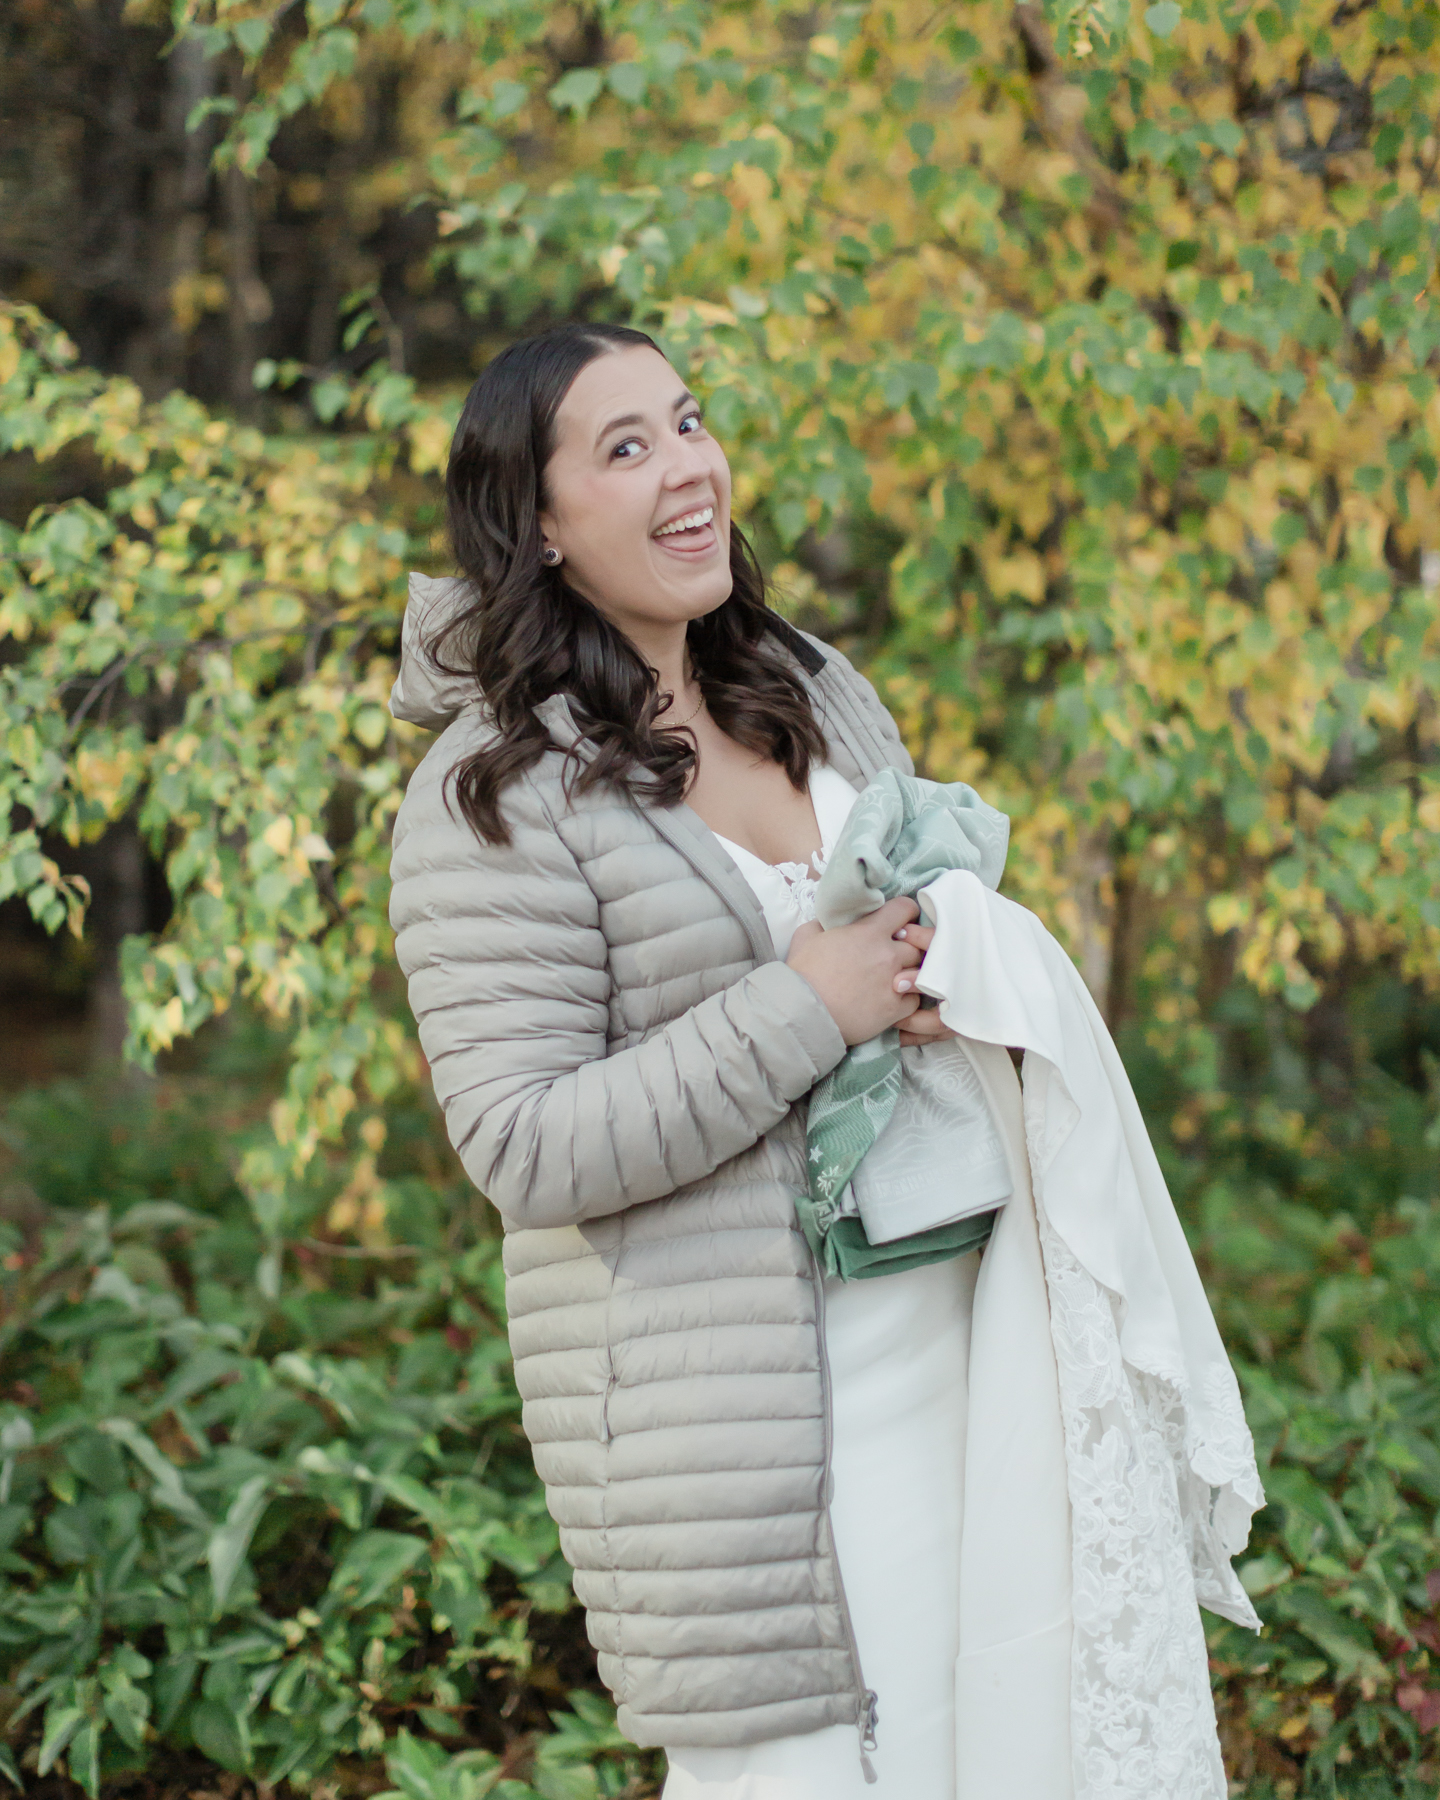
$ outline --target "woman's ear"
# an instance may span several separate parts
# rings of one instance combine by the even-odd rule
[[[556,566],[564,557],[557,541],[557,522],[547,508],[539,513],[537,519],[542,541],[541,560],[548,566]]]

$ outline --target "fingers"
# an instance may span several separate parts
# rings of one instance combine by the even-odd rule
[[[897,943],[895,947],[899,968],[903,971],[917,969],[923,958],[919,950],[907,944]],[[897,975],[897,991],[909,992],[915,985],[913,978]]]
[[[902,1030],[902,1041],[907,1040],[913,1043],[929,1043],[956,1036],[955,1032],[941,1021],[939,1009],[922,1009],[910,1016]]]
[[[925,1047],[957,1034],[947,1031],[937,1036],[912,1031],[908,1022],[899,1027],[899,1040],[902,1047]]]
[[[878,923],[883,923],[890,934],[895,934],[899,928],[911,924],[920,917],[920,909],[914,899],[902,896],[885,903],[869,917]]]
[[[902,941],[918,949],[922,956],[927,953],[932,944],[935,932],[933,927],[925,927],[919,924],[911,924],[903,927],[894,934],[897,940]]]
[[[920,996],[914,995],[907,1001],[897,1002],[897,1016],[894,1022],[901,1027],[902,1032],[907,1031],[911,1028],[910,1022],[918,1015],[921,1003]]]

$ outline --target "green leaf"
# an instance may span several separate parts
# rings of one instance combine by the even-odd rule
[[[248,1742],[232,1709],[213,1699],[202,1699],[192,1708],[189,1718],[189,1729],[196,1745],[204,1755],[225,1769],[238,1773],[248,1769],[251,1760]]]
[[[1291,1622],[1332,1659],[1342,1677],[1364,1675],[1371,1679],[1384,1679],[1384,1665],[1377,1653],[1373,1637],[1364,1624],[1352,1617],[1312,1582],[1298,1580],[1280,1588],[1273,1603],[1280,1615]]]
[[[163,1658],[156,1669],[152,1684],[155,1728],[159,1734],[167,1733],[177,1718],[192,1688],[200,1667],[198,1657],[191,1652],[177,1651]]]
[[[529,89],[522,84],[508,79],[500,79],[494,83],[490,91],[488,110],[491,118],[497,122],[511,116],[529,100]]]
[[[99,1800],[100,1786],[100,1758],[101,1726],[88,1718],[75,1732],[68,1745],[66,1756],[66,1765],[71,1778],[94,1800]]]
[[[224,1522],[211,1532],[206,1552],[212,1582],[215,1611],[223,1610],[235,1577],[243,1562],[258,1522],[269,1502],[272,1477],[263,1474],[251,1477],[242,1484],[228,1508]]]
[[[1235,157],[1243,147],[1246,141],[1243,127],[1234,120],[1223,117],[1210,121],[1208,132],[1211,143],[1225,155]]]
[[[154,1479],[154,1498],[191,1524],[209,1532],[214,1522],[185,1487],[180,1471],[132,1421],[121,1418],[111,1418],[100,1421],[99,1429],[124,1445]]]
[[[255,58],[265,48],[269,40],[271,25],[269,18],[257,17],[234,22],[230,27],[234,40],[247,58]]]
[[[577,68],[567,72],[549,90],[549,103],[558,111],[568,111],[583,118],[601,91],[604,79],[601,70],[591,68]]]
[[[639,63],[621,62],[612,65],[607,71],[606,80],[612,92],[623,102],[629,105],[638,105],[643,101],[647,88],[647,77],[644,69]]]
[[[106,1696],[104,1706],[106,1717],[124,1742],[134,1749],[140,1749],[144,1741],[150,1710],[149,1697],[145,1691],[131,1682],[117,1684]]]
[[[41,1777],[48,1774],[87,1718],[83,1707],[74,1703],[75,1687],[73,1683],[68,1686],[72,1698],[62,1702],[54,1701],[47,1707],[36,1768]]]
[[[1159,37],[1166,38],[1172,35],[1180,23],[1183,15],[1181,8],[1174,0],[1158,0],[1158,3],[1148,7],[1145,12],[1145,22],[1150,31]]]
[[[426,1540],[413,1535],[383,1530],[370,1530],[358,1534],[348,1546],[330,1581],[328,1596],[353,1611],[361,1611],[392,1590],[427,1551]]]
[[[317,417],[324,423],[329,424],[344,410],[351,397],[351,387],[348,380],[336,377],[326,377],[314,383],[310,393],[310,403]]]

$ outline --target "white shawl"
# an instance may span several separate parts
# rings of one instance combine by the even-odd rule
[[[973,1324],[957,1703],[962,1800],[999,1800],[1008,1791],[1071,1792],[1081,1800],[1226,1800],[1198,1603],[1252,1629],[1260,1623],[1229,1562],[1246,1542],[1251,1516],[1264,1502],[1238,1387],[1119,1055],[1072,961],[1032,913],[988,890],[968,871],[950,871],[918,896],[937,928],[919,980],[970,1053],[1011,1151],[1016,1182],[983,1258]],[[1003,1046],[1023,1047],[1023,1105]],[[1028,1761],[1037,1785],[1018,1779]]]

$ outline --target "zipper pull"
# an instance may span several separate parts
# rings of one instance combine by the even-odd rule
[[[860,1760],[864,1779],[867,1785],[874,1785],[879,1778],[867,1752],[877,1748],[878,1696],[874,1691],[866,1690],[858,1724],[860,1739]]]

